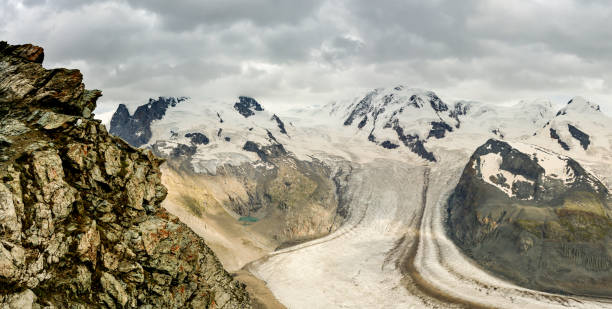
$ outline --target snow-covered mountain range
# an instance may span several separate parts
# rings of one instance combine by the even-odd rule
[[[577,96],[558,110],[546,99],[523,101],[507,106],[471,101],[446,101],[431,91],[401,86],[377,89],[319,107],[275,113],[257,99],[243,96],[232,102],[205,101],[166,97],[151,100],[131,113],[121,105],[111,120],[110,131],[136,146],[146,147],[169,160],[166,183],[171,193],[166,207],[194,226],[213,225],[218,229],[200,231],[232,269],[244,267],[265,283],[282,303],[290,307],[437,306],[551,307],[599,307],[598,301],[557,296],[526,289],[587,295],[609,296],[605,288],[612,264],[612,255],[599,249],[612,239],[610,198],[607,187],[612,184],[611,155],[612,128],[605,125],[611,121],[596,104]],[[209,215],[194,216],[194,203],[186,201],[200,200],[202,205],[222,204]],[[590,284],[573,284],[591,275],[601,276]],[[550,259],[544,264],[537,262],[538,254],[546,251]],[[260,221],[246,226],[237,223],[244,218]],[[234,220],[219,219],[219,212],[233,215]],[[582,228],[586,219],[598,228]],[[317,297],[302,299],[304,290]],[[511,284],[490,274],[511,278]],[[547,265],[541,272],[531,269],[538,265]],[[367,255],[369,262],[352,262]],[[548,273],[546,269],[565,273],[559,276]],[[557,246],[548,242],[565,242]],[[524,281],[529,276],[535,283]],[[322,288],[330,293],[318,293]]]
[[[609,139],[612,135],[606,124],[610,118],[602,113],[598,106],[580,97],[573,98],[560,110],[554,110],[550,101],[545,100],[521,101],[511,106],[494,105],[471,101],[445,102],[433,92],[401,86],[390,88],[381,88],[373,90],[353,99],[336,101],[318,109],[277,115],[269,111],[254,98],[240,97],[236,103],[206,102],[196,102],[185,97],[150,99],[149,103],[138,107],[131,116],[126,107],[121,104],[111,120],[110,131],[136,146],[151,145],[162,142],[156,146],[168,155],[179,145],[188,145],[197,161],[203,162],[215,159],[218,164],[225,162],[244,162],[247,158],[258,159],[243,149],[246,142],[251,141],[262,145],[281,144],[288,148],[300,148],[310,142],[302,140],[306,131],[314,127],[338,131],[349,135],[360,136],[365,140],[391,151],[400,148],[408,150],[425,160],[433,162],[437,161],[436,148],[458,148],[473,149],[488,139],[519,140],[570,155],[589,156],[603,156],[610,148]],[[292,123],[299,123],[297,128]]]
[[[175,157],[187,154],[193,158],[193,169],[197,172],[215,172],[217,166],[227,163],[238,164],[259,159],[259,155],[246,146],[248,141],[261,146],[266,146],[285,143],[290,137],[291,126],[286,124],[275,114],[268,112],[253,98],[241,96],[234,104],[209,103],[199,104],[186,97],[160,97],[156,99],[149,99],[149,103],[138,107],[132,115],[125,105],[120,105],[110,121],[110,132],[125,139],[136,147],[144,146],[153,148],[165,157]]]
[[[348,101],[340,101],[327,106],[331,113],[343,118],[345,126],[354,127],[367,133],[368,140],[386,148],[392,149],[405,146],[426,160],[436,161],[435,154],[427,150],[428,144],[436,144],[435,140],[441,140],[448,136],[468,136],[472,135],[487,136],[495,136],[499,138],[520,138],[528,136],[543,126],[554,115],[550,101],[538,100],[531,102],[522,101],[511,107],[489,105],[471,101],[459,101],[447,104],[433,92],[398,86],[390,89],[376,89],[368,93],[364,97]]]

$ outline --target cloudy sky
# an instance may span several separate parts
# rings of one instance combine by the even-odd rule
[[[560,103],[576,95],[582,95],[600,104],[609,113],[612,109],[612,7],[607,0],[515,0],[511,1],[485,0],[376,1],[366,0],[311,1],[305,0],[124,0],[102,1],[52,0],[0,0],[0,39],[14,43],[32,43],[45,47],[45,66],[79,68],[84,74],[87,87],[103,89],[104,96],[100,101],[98,114],[108,113],[119,103],[142,104],[150,97],[162,95],[183,95],[203,100],[210,98],[231,102],[239,95],[249,95],[274,108],[287,108],[303,104],[323,104],[338,98],[352,97],[364,90],[401,84],[436,91],[444,100],[470,99],[494,103],[507,103],[544,97]]]

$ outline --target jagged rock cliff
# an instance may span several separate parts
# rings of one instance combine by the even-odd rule
[[[152,135],[150,126],[152,121],[162,119],[169,107],[173,107],[185,100],[185,97],[160,97],[157,99],[149,99],[148,103],[137,108],[133,115],[130,114],[127,108],[123,103],[119,105],[117,111],[114,113],[110,123],[110,133],[116,136],[120,136],[126,141],[135,147],[139,147],[149,142]]]
[[[250,308],[250,299],[242,284],[235,281],[223,268],[205,242],[176,218],[159,207],[166,194],[166,189],[161,185],[159,168],[160,160],[148,151],[135,149],[120,139],[109,135],[99,121],[91,118],[100,90],[85,90],[79,70],[56,69],[47,70],[42,67],[43,49],[30,45],[12,46],[0,41],[0,192],[0,307],[17,308],[44,307],[177,308],[186,306],[192,308]]]
[[[510,143],[492,139],[477,149],[466,166],[462,176],[448,204],[448,223],[450,236],[460,248],[485,268],[526,287],[559,293],[567,293],[611,297],[612,291],[609,287],[612,281],[612,212],[608,189],[595,177],[574,160],[539,147],[516,142]]]

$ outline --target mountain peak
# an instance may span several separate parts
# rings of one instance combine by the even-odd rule
[[[597,112],[601,112],[600,106],[587,100],[582,97],[578,96],[571,99],[557,114],[556,116],[565,115],[569,112],[578,113],[592,113],[593,111]]]
[[[388,149],[398,148],[402,144],[421,157],[430,161],[436,161],[434,155],[424,147],[425,141],[431,138],[441,139],[449,132],[453,131],[454,120],[449,115],[449,106],[440,99],[434,92],[416,88],[408,88],[400,85],[392,88],[378,88],[371,91],[341,108],[344,112],[344,126],[352,126],[356,124],[358,130],[368,133],[368,140]]]
[[[179,103],[189,99],[186,97],[160,97],[157,99],[150,98],[147,104],[142,105],[137,108],[133,115],[130,115],[129,111],[124,104],[120,104],[110,120],[110,133],[120,137],[135,147],[139,147],[147,143],[151,137],[151,132],[150,125],[153,120],[159,120],[163,118],[166,112],[169,107],[174,107]]]
[[[246,118],[255,115],[255,111],[263,111],[263,109],[261,105],[254,99],[250,97],[244,96],[239,96],[239,102],[234,103],[234,109],[237,111]]]

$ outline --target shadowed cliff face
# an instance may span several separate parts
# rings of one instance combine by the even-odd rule
[[[145,306],[172,308],[187,306],[197,308],[250,308],[250,300],[242,285],[233,280],[201,238],[159,206],[166,195],[166,189],[161,185],[158,159],[148,151],[139,150],[108,134],[104,126],[91,117],[96,99],[102,94],[98,90],[85,90],[80,71],[63,69],[46,70],[41,66],[43,49],[30,45],[12,46],[0,41],[0,180],[0,306],[25,307],[30,306],[135,308]]]
[[[458,246],[485,268],[526,287],[552,292],[602,296],[611,297],[612,291],[608,288],[612,282],[612,225],[609,193],[606,187],[596,178],[585,170],[575,161],[540,148],[518,143],[511,144],[490,139],[473,154],[448,204],[448,222],[449,234]]]

